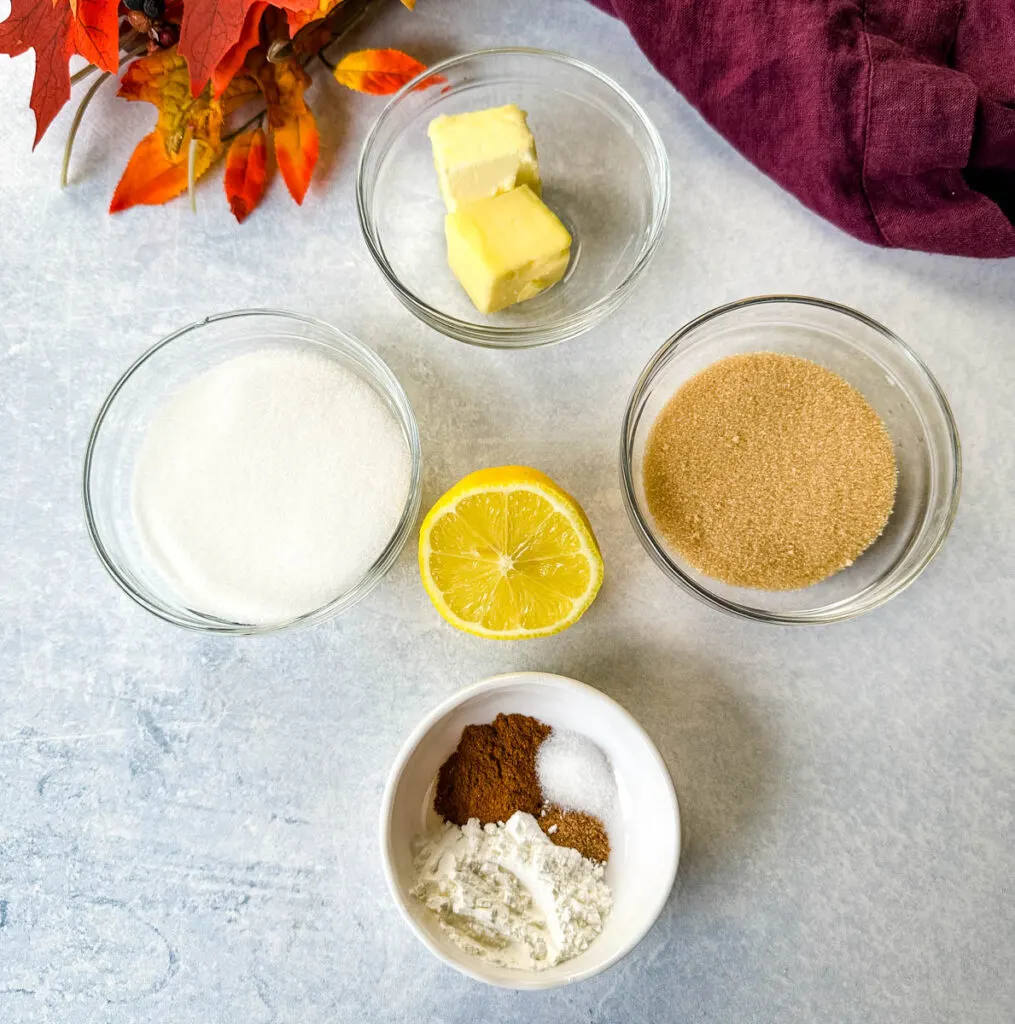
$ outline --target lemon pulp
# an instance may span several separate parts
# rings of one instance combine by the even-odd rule
[[[576,501],[541,472],[524,467],[501,467],[472,473],[440,498],[425,519],[420,534],[419,560],[424,587],[440,613],[456,627],[480,636],[507,639],[547,636],[571,626],[591,604],[602,581],[602,560],[590,524]]]

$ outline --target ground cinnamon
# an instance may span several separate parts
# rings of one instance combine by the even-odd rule
[[[515,811],[522,811],[538,817],[543,803],[535,759],[539,744],[551,733],[551,728],[535,718],[518,714],[499,714],[492,723],[465,727],[456,750],[440,768],[433,807],[443,819],[464,826],[470,818],[478,818],[482,824],[506,822]]]

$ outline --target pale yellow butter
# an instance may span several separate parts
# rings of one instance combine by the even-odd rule
[[[526,184],[510,191],[460,207],[457,211],[446,215],[445,230],[450,267],[478,310],[484,313],[491,313],[534,297],[561,279],[568,267],[571,239],[570,234],[558,218]]]
[[[455,212],[460,205],[491,197],[525,184],[538,196],[541,187],[534,139],[527,125],[526,113],[514,104],[462,114],[439,116],[431,122],[428,129],[441,192],[448,212]]]

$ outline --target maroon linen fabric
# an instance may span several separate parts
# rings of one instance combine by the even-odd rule
[[[880,245],[979,257],[1015,257],[1015,0],[591,0],[623,20],[656,68],[744,155],[813,210],[861,240]]]

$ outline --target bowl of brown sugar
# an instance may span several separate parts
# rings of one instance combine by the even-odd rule
[[[961,461],[958,434],[945,396],[921,359],[890,330],[853,309],[815,298],[770,296],[736,302],[708,312],[680,329],[651,359],[636,384],[625,413],[621,451],[622,490],[631,521],[649,555],[675,583],[707,603],[739,616],[782,624],[823,623],[847,619],[881,605],[912,583],[939,550],[955,517],[960,489]]]

